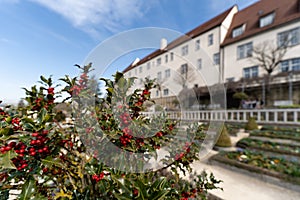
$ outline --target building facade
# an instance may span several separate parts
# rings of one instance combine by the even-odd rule
[[[141,87],[145,77],[152,79],[156,78],[160,86],[154,91],[152,91],[152,98],[160,100],[164,99],[166,105],[171,106],[173,100],[185,89],[190,88],[194,88],[198,96],[209,96],[207,88],[215,84],[224,83],[229,91],[235,92],[240,90],[245,91],[249,90],[257,98],[264,99],[265,83],[263,78],[267,73],[259,59],[260,53],[265,53],[265,57],[274,55],[273,61],[277,62],[273,71],[270,75],[273,77],[270,83],[274,91],[281,87],[286,87],[282,95],[272,95],[279,100],[285,100],[287,95],[293,103],[299,104],[300,97],[297,88],[299,86],[300,58],[300,0],[261,0],[240,11],[234,6],[210,20],[168,44],[163,40],[161,48],[158,50],[127,67],[124,71],[125,76],[130,77],[139,77],[136,81],[136,88]],[[278,48],[284,45],[284,52],[279,52]],[[205,103],[209,105],[209,97]],[[228,88],[231,85],[235,87]],[[278,52],[281,53],[278,57]]]

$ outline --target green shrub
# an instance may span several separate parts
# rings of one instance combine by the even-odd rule
[[[248,121],[245,127],[245,130],[257,130],[258,128],[258,126],[254,117],[250,117],[248,120]]]
[[[215,145],[215,146],[222,147],[231,147],[232,145],[231,140],[226,127],[227,126],[223,125],[223,128],[219,137]]]

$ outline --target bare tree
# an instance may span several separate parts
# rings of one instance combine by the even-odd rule
[[[274,71],[279,65],[287,52],[289,45],[289,41],[287,36],[285,39],[278,44],[271,40],[268,40],[260,44],[259,44],[253,48],[252,59],[251,57],[252,62],[256,64],[260,67],[267,72],[266,76],[264,80],[264,83],[266,87],[266,95],[265,104],[269,103],[270,85],[271,80],[271,76]]]
[[[174,81],[182,86],[182,89],[184,89],[188,87],[188,83],[191,82],[192,82],[196,79],[195,72],[193,67],[189,67],[188,64],[183,64],[185,65],[181,65],[181,66],[178,70],[177,68],[177,72],[174,77]]]
[[[195,81],[196,77],[195,69],[187,64],[183,64],[178,70],[177,68],[177,72],[174,77],[174,81],[180,85],[181,85],[182,89],[180,92],[178,97],[181,103],[184,108],[188,108],[196,101],[194,97],[195,97],[194,92],[192,89],[188,89],[188,84],[191,82]]]
[[[278,45],[274,44],[274,42],[269,40],[266,41],[254,47],[253,50],[252,60],[261,67],[267,72],[268,76],[271,76],[272,73],[282,60],[282,59],[286,53],[288,48],[288,40],[282,44]]]

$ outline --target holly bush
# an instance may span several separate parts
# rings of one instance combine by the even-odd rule
[[[76,65],[81,71],[81,76],[72,78],[67,76],[58,80],[63,84],[62,89],[53,83],[52,77],[46,78],[41,76],[40,85],[25,89],[27,104],[15,112],[9,112],[4,109],[0,109],[0,177],[1,199],[7,197],[9,190],[16,189],[21,191],[18,199],[26,200],[33,199],[78,199],[82,200],[101,199],[184,199],[192,198],[205,200],[208,190],[220,188],[216,185],[221,182],[211,174],[209,175],[204,172],[200,174],[193,173],[190,164],[198,159],[198,155],[201,145],[199,138],[203,136],[205,130],[193,124],[185,131],[179,130],[180,122],[168,120],[163,114],[149,118],[142,114],[145,108],[145,103],[151,100],[151,89],[156,86],[153,80],[147,80],[143,89],[131,90],[135,78],[126,79],[122,73],[116,73],[112,79],[102,79],[105,83],[107,92],[104,97],[99,95],[98,81],[91,78],[92,65],[82,66]],[[54,109],[58,102],[59,96],[66,97],[62,101],[72,105],[73,111],[72,115],[73,125],[66,126],[57,119]],[[191,176],[187,179],[183,177],[187,172]]]

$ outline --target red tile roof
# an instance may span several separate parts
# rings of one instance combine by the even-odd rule
[[[124,73],[136,67],[137,66],[142,64],[156,57],[173,48],[181,44],[206,32],[222,24],[222,23],[233,8],[234,6],[231,7],[231,8],[225,11],[219,15],[190,31],[184,35],[176,39],[168,44],[166,48],[162,50],[160,49],[157,50],[143,58],[138,62],[137,61],[136,65],[131,65],[126,68],[123,72]]]
[[[226,37],[224,41],[221,46],[224,46],[247,38],[252,36],[279,26],[295,20],[300,20],[300,0],[262,0],[238,12],[234,15],[233,20],[230,27]],[[273,23],[264,27],[260,28],[259,25],[259,19],[264,16],[273,12],[275,13],[275,17]],[[234,38],[232,37],[232,33],[233,29],[244,24],[246,25],[245,32],[241,35]]]

